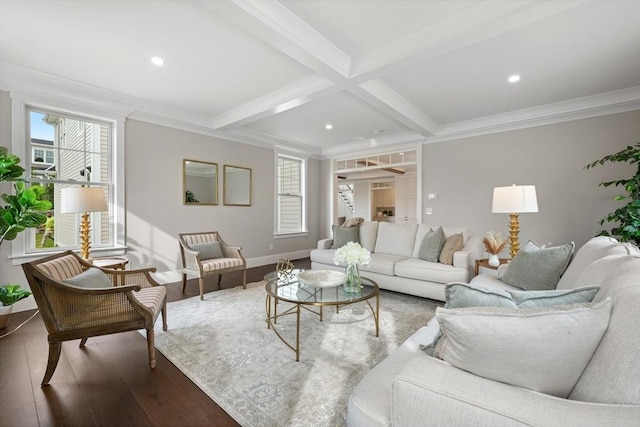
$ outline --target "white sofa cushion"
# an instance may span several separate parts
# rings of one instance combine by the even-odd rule
[[[374,252],[376,243],[379,222],[375,221],[370,222],[364,222],[360,224],[360,243],[363,247],[371,252]]]
[[[567,397],[585,369],[608,327],[612,304],[611,298],[597,304],[565,309],[552,308],[514,309],[491,307],[460,309],[437,308],[436,316],[443,334],[435,348],[434,355],[459,368],[483,377],[563,398]]]
[[[430,281],[439,283],[458,282],[467,282],[469,273],[467,269],[463,268],[458,268],[448,265],[426,261],[414,258],[408,258],[397,263],[395,267],[395,275],[418,280],[426,278]]]
[[[412,254],[416,236],[417,224],[394,224],[381,222],[378,227],[377,238],[375,248],[375,253],[380,253],[410,257]]]
[[[366,266],[360,266],[359,269],[361,273],[369,271],[390,276],[394,276],[394,270],[396,263],[405,259],[406,257],[402,256],[386,254],[382,253],[371,253],[371,262]]]
[[[578,250],[563,274],[557,285],[557,289],[563,289],[569,287],[574,287],[578,278],[589,264],[601,258],[611,255],[638,255],[638,248],[632,246],[628,244],[622,244],[612,237],[604,236],[600,236],[591,239]]]

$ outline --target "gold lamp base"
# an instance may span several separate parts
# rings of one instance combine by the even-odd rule
[[[81,244],[81,255],[83,259],[87,260],[89,259],[90,239],[90,230],[89,213],[84,211],[81,218],[80,230]]]
[[[519,250],[519,239],[518,235],[520,230],[519,225],[519,219],[517,213],[510,213],[509,229],[510,251],[511,260],[513,259]]]

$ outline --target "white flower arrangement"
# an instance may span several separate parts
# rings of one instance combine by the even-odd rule
[[[343,264],[348,265],[356,265],[361,266],[369,264],[371,260],[370,253],[367,249],[363,248],[359,243],[353,242],[348,242],[347,244],[337,249],[337,250],[334,256],[334,263],[337,265]]]

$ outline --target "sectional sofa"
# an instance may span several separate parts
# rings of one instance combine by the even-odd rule
[[[590,306],[562,310],[552,306],[550,313],[500,314],[499,322],[526,321],[552,316],[570,320],[569,333],[561,333],[560,323],[552,322],[549,331],[539,338],[544,344],[527,349],[528,342],[516,343],[517,339],[501,341],[497,347],[498,357],[503,352],[508,356],[503,364],[498,364],[498,376],[510,369],[516,371],[505,378],[489,379],[493,375],[472,373],[477,367],[458,368],[457,361],[447,362],[426,353],[439,331],[439,322],[446,320],[447,309],[438,309],[440,313],[367,374],[355,389],[350,399],[348,409],[348,426],[353,427],[378,426],[587,426],[622,426],[637,427],[640,423],[640,268],[640,251],[634,245],[619,243],[610,237],[596,237],[579,249],[557,284],[556,290],[568,293],[594,285],[598,287]],[[484,288],[482,292],[494,297],[501,292],[517,289],[500,280],[508,271],[509,266],[499,268],[499,276],[479,275],[468,285],[450,285],[466,287],[473,291]],[[540,392],[531,388],[548,387],[545,383],[531,387],[517,386],[521,376],[544,377],[560,367],[559,373],[548,378],[548,382],[565,381],[565,370],[578,372],[563,392]],[[577,335],[589,336],[593,328],[599,328],[602,335],[596,337],[591,352],[581,351],[571,343],[562,349],[566,341],[575,340]],[[473,365],[478,365],[481,359],[495,357],[483,352],[460,351],[453,344],[449,344],[458,358],[464,358]],[[509,330],[514,324],[508,323],[509,327],[486,328],[468,340],[476,342],[495,339],[497,329]],[[588,315],[591,320],[597,311],[600,320],[592,325],[568,316]],[[465,315],[495,318],[473,307]],[[537,370],[524,360],[536,360]]]
[[[484,250],[481,238],[469,235],[468,227],[442,227],[446,238],[458,233],[462,234],[463,248],[453,254],[452,265],[428,261],[419,258],[419,251],[424,238],[429,230],[435,230],[440,226],[424,224],[395,224],[383,222],[364,222],[359,224],[359,243],[371,252],[371,263],[360,268],[361,274],[377,282],[380,288],[437,300],[444,301],[444,287],[446,283],[454,281],[466,281],[473,277],[475,266],[475,260],[481,258]],[[334,239],[323,239],[318,242],[318,247],[310,255],[312,269],[344,270],[344,266],[336,265],[333,260],[336,249],[331,249]]]

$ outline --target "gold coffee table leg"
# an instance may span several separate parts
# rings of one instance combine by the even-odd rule
[[[300,313],[301,309],[300,304],[296,304],[296,344],[295,348],[296,358],[296,362],[300,361],[299,360],[300,351],[299,347],[300,329]]]

